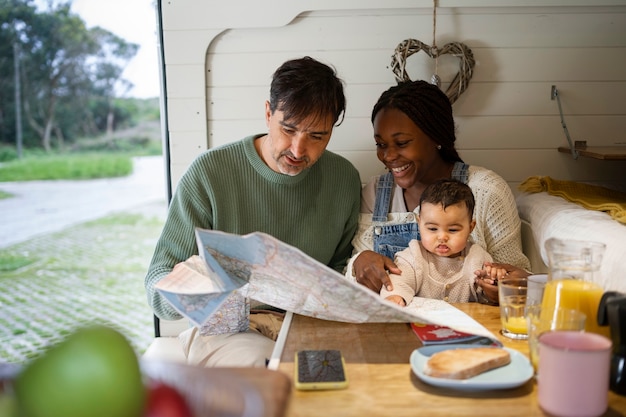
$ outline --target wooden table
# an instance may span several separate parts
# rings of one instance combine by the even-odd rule
[[[354,324],[325,321],[302,316],[294,315],[285,342],[278,368],[293,379],[295,351],[302,349],[340,349],[344,355],[349,384],[346,390],[308,392],[293,390],[286,416],[447,416],[544,416],[538,405],[535,378],[520,387],[504,390],[466,392],[431,386],[418,379],[411,370],[409,360],[411,352],[422,345],[406,324]],[[499,334],[500,323],[499,308],[475,303],[454,304],[496,334],[504,345],[528,355],[527,342],[508,339]],[[604,417],[626,416],[626,398],[610,392],[609,397],[609,409]]]

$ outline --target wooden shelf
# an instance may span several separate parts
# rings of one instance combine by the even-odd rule
[[[608,146],[604,147],[598,146],[600,147],[595,147],[575,148],[579,155],[579,156],[603,160],[626,160],[626,146]],[[564,153],[571,154],[571,149],[563,146],[564,147],[558,147],[558,151]]]

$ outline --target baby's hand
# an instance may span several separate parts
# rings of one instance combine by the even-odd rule
[[[498,280],[506,276],[519,277],[523,278],[531,274],[531,273],[520,268],[505,263],[485,262],[482,269],[475,271],[476,278],[479,278],[496,286]]]
[[[497,285],[498,280],[508,275],[508,271],[504,266],[500,264],[496,264],[488,262],[485,262],[482,269],[475,271],[475,276],[480,279],[489,284],[493,285]]]
[[[387,300],[395,303],[401,306],[406,306],[406,302],[405,301],[401,296],[396,295],[392,295],[385,298]]]

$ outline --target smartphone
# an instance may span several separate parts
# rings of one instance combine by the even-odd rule
[[[345,370],[345,363],[342,355],[339,350],[301,350],[296,353],[295,358],[295,387],[299,390],[317,390],[342,389],[348,387],[348,382]]]

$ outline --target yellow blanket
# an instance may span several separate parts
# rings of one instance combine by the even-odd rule
[[[622,224],[626,224],[626,194],[618,191],[598,186],[570,181],[556,180],[546,176],[534,176],[526,179],[519,187],[520,191],[532,193],[542,192],[546,192],[552,195],[561,197],[567,200],[578,204],[588,209],[606,212],[613,218]]]

